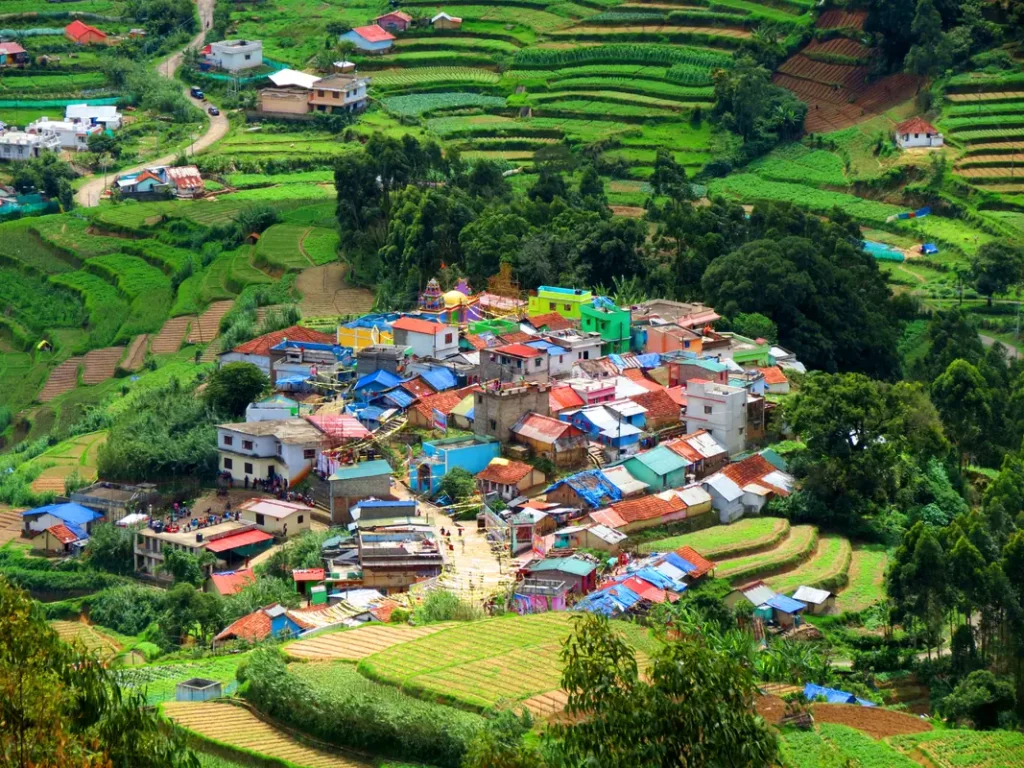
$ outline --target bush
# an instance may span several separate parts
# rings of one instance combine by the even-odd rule
[[[105,590],[90,600],[89,617],[94,623],[111,629],[123,635],[139,635],[157,618],[162,608],[163,591],[136,585],[126,585]]]
[[[459,599],[457,595],[447,590],[434,590],[429,593],[423,604],[416,608],[413,615],[417,624],[426,624],[447,621],[470,621],[483,618],[483,614],[480,609]]]
[[[245,666],[239,669],[238,680],[249,683],[244,694],[259,709],[268,715],[325,741],[398,759],[413,760],[448,768],[458,768],[470,741],[478,731],[482,721],[479,717],[445,707],[415,700],[389,687],[358,679],[354,685],[338,686],[337,690],[324,691],[289,673],[286,665],[276,650],[265,647],[254,652]],[[357,678],[359,673],[349,672]]]

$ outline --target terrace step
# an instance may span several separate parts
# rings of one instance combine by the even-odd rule
[[[151,343],[151,351],[154,355],[175,353],[180,348],[190,324],[194,316],[181,316],[167,320],[159,333]]]
[[[125,347],[110,347],[89,351],[84,357],[83,362],[84,366],[83,383],[88,385],[101,383],[113,377],[118,363],[122,358],[125,352]]]
[[[40,402],[48,402],[73,389],[77,386],[78,371],[84,360],[84,357],[71,357],[63,362],[51,371],[49,378],[38,398]]]
[[[130,345],[122,363],[121,367],[125,370],[133,372],[139,370],[144,362],[147,345],[149,338],[149,334],[143,334],[135,337]]]
[[[220,321],[230,310],[234,302],[231,299],[213,302],[206,311],[193,320],[188,337],[189,344],[209,343],[219,334]]]

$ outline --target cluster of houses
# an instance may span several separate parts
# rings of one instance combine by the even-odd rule
[[[6,160],[21,161],[38,157],[47,152],[77,152],[87,150],[89,138],[95,135],[115,131],[121,127],[123,118],[116,106],[82,104],[66,105],[64,118],[57,120],[43,116],[25,126],[24,130],[16,130],[0,123],[0,159]]]
[[[155,166],[117,176],[114,180],[113,187],[121,197],[142,200],[148,200],[172,197],[183,199],[195,199],[205,196],[205,183],[198,168],[192,164],[185,166]]]
[[[367,90],[371,79],[358,74],[352,62],[340,61],[334,64],[332,74],[322,77],[291,69],[285,69],[268,76],[273,86],[261,89],[259,96],[259,112],[265,115],[286,118],[297,115],[306,115],[315,113],[332,114],[343,112],[356,112],[365,109],[368,103]]]
[[[415,23],[412,16],[402,10],[393,10],[374,18],[372,24],[356,27],[340,35],[340,40],[351,44],[362,53],[375,54],[387,53],[393,48],[395,39],[394,32],[404,32]],[[437,30],[459,30],[463,20],[441,11],[429,20],[430,26]]]

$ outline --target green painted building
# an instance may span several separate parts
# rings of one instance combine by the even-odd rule
[[[580,320],[582,307],[592,302],[594,297],[590,290],[545,286],[539,286],[536,296],[529,297],[528,308],[528,314],[532,316],[556,312],[569,320]]]
[[[631,321],[631,311],[617,306],[607,297],[596,297],[592,302],[581,306],[581,331],[586,332],[597,332],[602,340],[601,355],[616,354],[627,354],[630,350],[632,336]]]

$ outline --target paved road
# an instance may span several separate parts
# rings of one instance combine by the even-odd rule
[[[1007,351],[1007,357],[1011,359],[1019,358],[1023,355],[1020,350],[1006,342],[1001,342]],[[979,334],[982,344],[986,347],[991,347],[996,343],[997,339],[983,334]]]
[[[222,114],[215,117],[208,116],[209,124],[205,132],[185,151],[186,155],[200,152],[225,136],[229,129],[228,119]],[[77,206],[93,207],[99,204],[100,196],[104,189],[105,175],[94,175],[77,192],[75,198]],[[199,34],[189,42],[189,47],[201,47],[204,43],[206,30],[212,23],[213,11],[215,0],[197,0],[201,30]],[[183,60],[183,51],[179,51],[156,64],[156,70],[163,77],[172,78]],[[144,163],[120,170],[119,174],[136,172],[148,167],[172,164],[180,152],[177,152],[149,160]],[[196,99],[190,98],[187,86],[183,91],[193,104],[205,113],[208,105]],[[105,177],[108,182],[113,178],[112,174]]]

